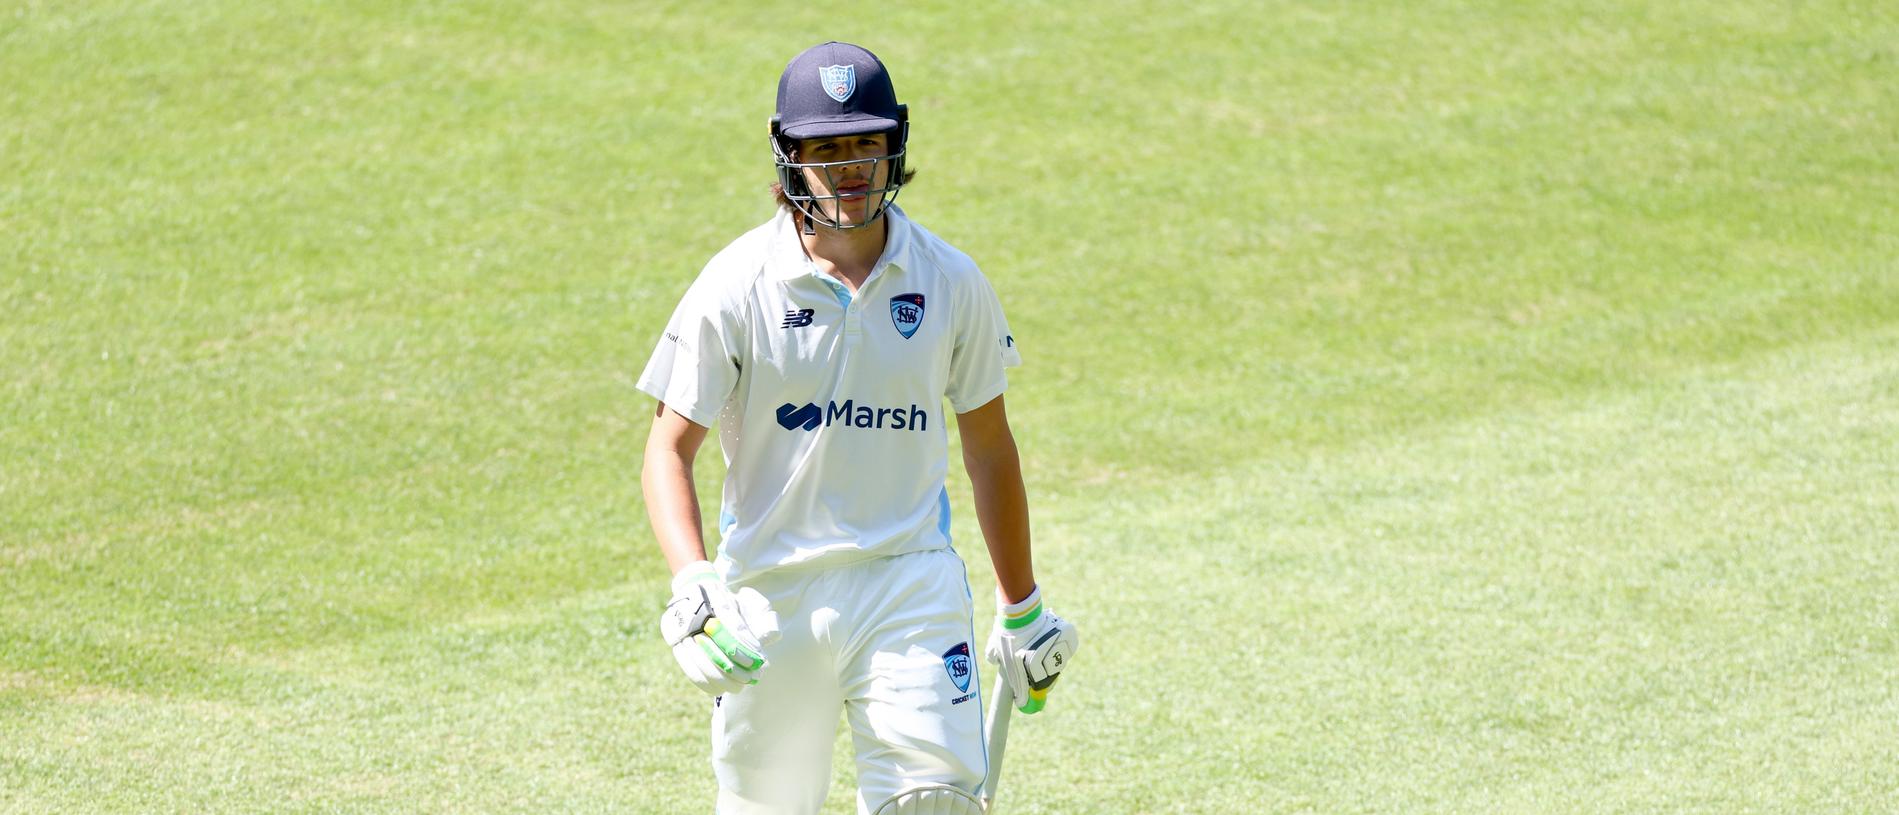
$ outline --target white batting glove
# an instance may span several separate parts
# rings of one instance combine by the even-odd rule
[[[712,695],[736,692],[755,682],[766,666],[764,649],[779,637],[779,622],[764,595],[748,587],[733,593],[707,561],[697,561],[681,569],[672,579],[673,597],[660,621],[661,632],[683,672],[697,687]]]
[[[1039,586],[1020,603],[1003,605],[999,610],[986,650],[988,660],[996,664],[1010,687],[1018,709],[1025,714],[1033,714],[1043,709],[1050,689],[1079,648],[1078,632],[1074,625],[1056,616],[1042,604]]]

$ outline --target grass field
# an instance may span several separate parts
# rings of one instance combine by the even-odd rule
[[[0,2],[0,813],[710,812],[703,698],[683,681],[654,632],[667,578],[641,509],[637,469],[650,403],[631,386],[674,302],[706,257],[770,213],[764,123],[784,60],[823,38],[860,41],[885,57],[915,120],[907,211],[980,261],[1004,298],[1026,358],[1008,395],[1035,508],[1038,571],[1053,606],[1083,626],[1085,648],[1045,714],[1017,720],[1002,800],[1007,813],[1866,813],[1899,811],[1899,44],[1899,12],[1888,2],[1014,3],[779,9],[743,4],[530,2]],[[984,602],[989,569],[958,472],[955,532]],[[827,814],[853,811],[843,741]],[[722,474],[710,452],[698,472],[708,499]]]

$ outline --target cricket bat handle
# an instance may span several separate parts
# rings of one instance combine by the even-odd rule
[[[985,813],[991,812],[998,787],[1011,716],[1014,707],[1011,689],[999,669],[993,688],[991,703],[986,716],[984,731],[988,766],[981,790],[980,802]]]

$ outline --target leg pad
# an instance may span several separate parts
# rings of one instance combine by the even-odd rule
[[[983,810],[977,799],[961,789],[944,785],[927,785],[907,790],[887,800],[875,810],[875,815],[983,815]]]

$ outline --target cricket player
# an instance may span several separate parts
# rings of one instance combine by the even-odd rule
[[[711,713],[712,757],[721,815],[816,814],[827,792],[832,746],[841,712],[852,728],[860,813],[979,812],[973,797],[986,771],[981,688],[973,656],[972,601],[964,563],[951,545],[946,406],[955,413],[978,520],[995,568],[1001,610],[985,647],[1023,712],[1034,713],[1080,643],[1074,627],[1049,610],[1033,574],[1027,501],[1016,447],[1004,409],[1005,369],[1021,361],[995,292],[971,259],[913,221],[894,202],[904,181],[908,120],[883,63],[862,47],[830,41],[796,55],[780,76],[769,136],[778,174],[779,213],[714,256],[681,300],[637,385],[659,401],[645,452],[642,483],[650,521],[674,577],[660,632],[689,681],[715,697]],[[702,442],[715,423],[728,471],[722,489],[717,557],[708,562],[691,468]]]

